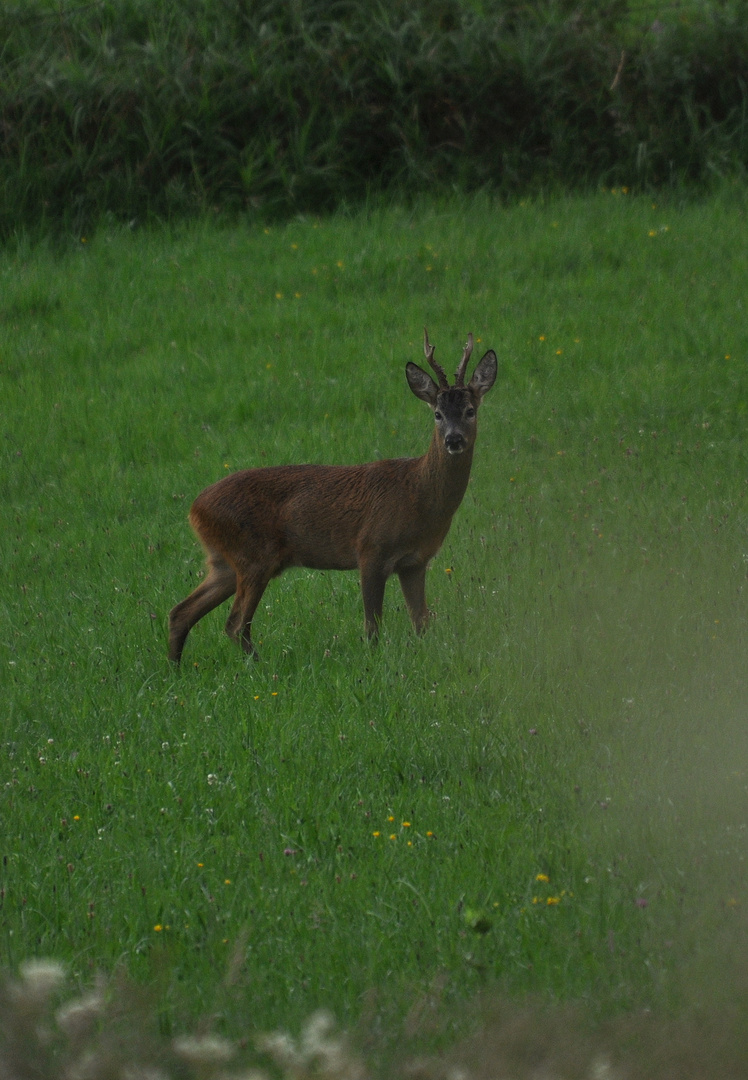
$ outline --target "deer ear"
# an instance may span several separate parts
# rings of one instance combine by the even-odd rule
[[[477,394],[481,398],[490,390],[494,383],[497,373],[497,358],[494,350],[488,350],[479,362],[467,387]]]
[[[438,394],[438,387],[432,378],[424,370],[414,363],[410,362],[406,365],[406,377],[411,390],[417,397],[426,402],[433,408],[435,407]]]

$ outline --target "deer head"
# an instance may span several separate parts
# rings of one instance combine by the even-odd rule
[[[473,337],[470,333],[456,372],[454,384],[451,388],[443,368],[434,360],[434,348],[429,342],[427,331],[424,328],[424,352],[428,362],[438,376],[438,386],[428,373],[414,363],[409,362],[406,367],[406,375],[411,391],[433,409],[436,427],[435,433],[438,444],[452,457],[462,454],[474,445],[477,429],[477,411],[483,397],[493,385],[497,372],[497,358],[493,350],[488,350],[479,362],[467,387],[464,382],[467,365],[473,349]]]

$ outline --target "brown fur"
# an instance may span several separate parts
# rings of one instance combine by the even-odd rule
[[[440,389],[418,365],[408,364],[406,371],[411,389],[435,410],[436,424],[430,447],[423,457],[379,461],[357,466],[294,465],[251,469],[232,474],[205,489],[193,503],[188,519],[207,552],[208,572],[204,581],[170,612],[169,658],[178,664],[188,632],[197,621],[223,601],[236,594],[225,632],[252,654],[251,621],[268,582],[292,565],[325,570],[359,570],[368,637],[375,638],[381,619],[385,582],[390,575],[397,572],[414,628],[421,634],[430,618],[424,591],[426,567],[441,546],[466,489],[472,461],[478,405],[496,377],[496,356],[489,350],[478,365],[470,384]]]

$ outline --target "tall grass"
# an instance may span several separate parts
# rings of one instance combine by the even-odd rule
[[[72,993],[62,965],[46,960],[23,962],[18,977],[5,975],[0,986],[0,1067],[5,1075],[46,1080],[105,1080],[122,1075],[185,1080],[269,1080],[270,1075],[292,1080],[366,1080],[376,1076],[447,1080],[459,1076],[488,1080],[508,1076],[531,1080],[539,1074],[595,1080],[599,1077],[658,1080],[676,1075],[710,1080],[744,1075],[746,1059],[745,1019],[737,1009],[726,1012],[704,1008],[680,1020],[640,1012],[602,1025],[592,1025],[582,1010],[530,1002],[491,1001],[471,1010],[476,1031],[443,1053],[414,1054],[402,1047],[383,1068],[372,1063],[382,1039],[381,1033],[366,1027],[353,1035],[340,1030],[329,1012],[317,1011],[304,1022],[298,1035],[284,1030],[258,1033],[247,1026],[245,1037],[234,1041],[214,1032],[215,1018],[205,1017],[198,1028],[170,1037],[157,1029],[156,1001],[121,977],[96,979],[93,986]],[[407,1026],[423,1031],[434,1025],[433,996],[415,1003]]]
[[[345,1027],[369,1023],[391,1045],[413,1028],[433,1050],[473,1021],[465,1002],[494,992],[587,1002],[598,1017],[644,1006],[678,1010],[702,999],[744,1000],[731,972],[746,901],[746,461],[745,191],[733,186],[717,201],[679,206],[617,193],[502,207],[485,198],[272,227],[191,225],[166,233],[103,231],[61,255],[21,246],[0,256],[1,501],[0,666],[0,960],[10,969],[31,956],[58,956],[82,985],[99,968],[125,967],[136,981],[157,983],[162,1027],[174,1030],[209,1011],[224,1034],[300,1026],[317,1007],[330,1008]],[[467,329],[500,356],[499,380],[482,410],[472,483],[426,589],[438,616],[426,638],[414,639],[398,592],[388,589],[381,646],[365,645],[356,575],[291,572],[271,585],[255,621],[261,663],[248,663],[223,635],[221,610],[193,630],[179,674],[165,663],[166,614],[202,572],[202,557],[185,521],[190,500],[204,486],[237,467],[298,461],[350,462],[423,452],[430,437],[431,415],[408,391],[402,368],[419,354],[424,323],[444,364],[458,358]],[[432,1000],[434,1023],[424,1034],[411,1010]],[[230,993],[222,989],[223,971],[238,956]]]
[[[700,185],[744,171],[747,151],[746,98],[748,36],[745,1],[653,9],[625,3],[576,5],[560,0],[519,7],[504,0],[421,2],[382,0],[373,5],[324,1],[180,0],[168,3],[127,0],[61,5],[35,0],[27,5],[0,5],[0,235],[47,227],[87,231],[106,213],[124,222],[207,209],[259,209],[265,216],[323,210],[382,191],[404,194],[485,188],[504,193],[602,183],[647,186],[687,182]]]

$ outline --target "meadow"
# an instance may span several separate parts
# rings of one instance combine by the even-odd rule
[[[0,253],[0,397],[3,517],[0,598],[1,747],[0,963],[13,970],[24,958],[55,956],[83,986],[100,970],[154,985],[161,1028],[177,1032],[207,1014],[226,1035],[299,1024],[320,1006],[359,1034],[374,1064],[406,1046],[447,1047],[472,1027],[475,1001],[495,994],[579,1004],[596,1021],[648,1008],[675,1017],[694,1009],[744,1010],[748,747],[746,665],[748,327],[745,315],[748,192],[738,184],[705,201],[633,195],[620,187],[587,197],[502,203],[481,196],[270,224],[202,220],[158,230],[103,229],[59,247],[17,245]],[[405,384],[405,361],[422,362],[423,324],[449,372],[469,332],[499,355],[499,378],[482,406],[471,485],[426,584],[435,619],[425,638],[415,639],[395,580],[388,585],[380,645],[366,644],[357,575],[292,571],[270,584],[254,622],[260,662],[247,660],[223,634],[224,606],[192,630],[179,671],[166,663],[167,611],[199,581],[203,558],[185,517],[201,488],[236,468],[307,461],[349,463],[425,452],[433,420]]]

